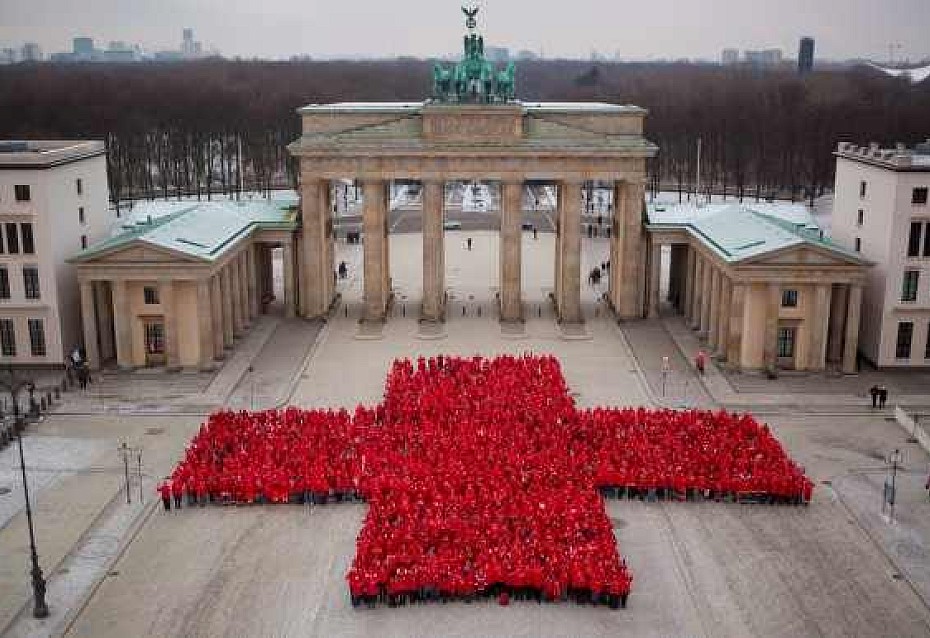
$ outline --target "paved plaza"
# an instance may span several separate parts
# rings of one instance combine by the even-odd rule
[[[525,325],[501,326],[494,310],[499,277],[497,234],[476,229],[446,234],[447,322],[437,327],[418,323],[422,252],[420,234],[391,234],[390,254],[395,303],[384,327],[361,326],[361,247],[338,243],[336,260],[348,262],[349,276],[337,285],[342,298],[325,324],[268,317],[245,338],[223,369],[204,377],[111,375],[87,396],[67,395],[61,411],[27,430],[25,451],[34,493],[39,552],[49,583],[50,620],[37,622],[28,615],[28,544],[18,485],[16,446],[0,450],[0,485],[14,488],[0,499],[0,636],[153,636],[925,636],[930,634],[930,504],[923,486],[930,459],[885,412],[868,409],[859,378],[790,377],[771,381],[746,375],[734,380],[712,366],[701,380],[690,365],[699,344],[675,317],[617,325],[598,300],[604,289],[582,282],[585,330],[566,333],[555,323],[548,295],[552,288],[553,234],[523,233]],[[380,402],[385,375],[393,358],[445,353],[493,355],[529,351],[556,355],[579,405],[678,405],[759,409],[793,458],[806,467],[817,487],[809,507],[775,507],[732,504],[610,501],[606,504],[621,552],[635,577],[626,611],[564,603],[454,603],[355,611],[350,604],[344,580],[366,505],[205,507],[165,513],[155,507],[154,483],[170,471],[206,412],[218,405],[352,406]],[[885,455],[898,446],[906,452],[893,524],[881,512],[881,488],[886,476]],[[143,447],[145,504],[138,504],[138,482],[133,482],[132,505],[126,505],[119,443]],[[925,409],[930,401],[925,387],[895,380],[893,401]],[[607,241],[584,238],[582,276],[607,257]],[[159,383],[171,407],[157,414]],[[670,371],[661,372],[662,356],[670,356]]]

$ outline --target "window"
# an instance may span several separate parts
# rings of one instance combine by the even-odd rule
[[[76,181],[76,191],[78,195],[82,195],[83,193],[83,181],[81,178],[77,178]]]
[[[151,286],[145,286],[143,290],[144,296],[144,303],[148,305],[159,304],[160,302],[158,288]]]
[[[927,341],[926,340],[925,351],[925,357],[926,359],[930,359],[930,324],[928,324]]]
[[[24,254],[35,254],[35,249],[33,233],[33,228],[31,223],[21,223],[20,227],[22,242],[22,249]]]
[[[896,346],[896,358],[901,359],[909,359],[911,355],[911,348],[913,333],[913,322],[899,322],[898,327]]]
[[[28,185],[14,185],[15,197],[16,202],[26,202],[30,201],[31,197],[30,186]]]
[[[82,205],[78,210],[79,221],[80,225],[85,223],[85,209]]]
[[[867,187],[867,183],[864,181],[860,181],[859,196],[860,198],[864,198],[866,195]]]
[[[923,257],[930,257],[930,221],[926,225],[926,229],[925,231],[924,238]]]
[[[784,328],[779,328],[778,332],[777,353],[779,358],[794,358],[795,330],[793,327],[786,327]]]
[[[31,353],[34,356],[46,356],[46,346],[44,328],[44,323],[42,319],[28,319],[28,325]]]
[[[928,201],[928,187],[918,187],[913,189],[912,194],[912,204],[917,205],[926,205]]]
[[[921,237],[923,223],[919,222],[911,222],[908,242],[907,255],[909,257],[916,257],[920,255]]]
[[[164,341],[164,324],[159,322],[145,323],[145,346],[147,354],[162,354],[165,352]]]
[[[6,223],[5,228],[7,239],[7,249],[10,254],[18,254],[19,250],[18,231],[16,223]]]
[[[0,319],[0,353],[4,356],[16,356],[15,331],[13,319]]]
[[[855,239],[855,251],[857,252],[861,252],[861,238],[857,237]]]
[[[24,266],[23,271],[24,289],[26,299],[40,299],[40,289],[38,268],[34,266]]]
[[[4,266],[0,268],[0,299],[10,299],[11,296],[10,287],[9,273],[7,268]]]
[[[919,271],[915,270],[904,271],[901,300],[905,302],[912,302],[916,301],[917,295],[919,276]]]
[[[86,235],[82,235],[80,239],[81,243],[81,249],[83,250],[87,249],[88,241],[87,242],[87,237]]]
[[[857,226],[862,226],[864,222],[864,213],[863,209],[859,209],[857,213]]]
[[[781,303],[782,307],[793,308],[798,306],[798,291],[795,289],[786,289],[782,291],[782,299]]]
[[[0,225],[0,254],[6,253],[5,252],[5,245],[3,241],[2,225]]]

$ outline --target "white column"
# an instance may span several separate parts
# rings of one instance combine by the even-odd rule
[[[174,281],[165,279],[159,281],[159,297],[162,309],[165,335],[166,366],[168,370],[177,370],[181,368],[178,326],[178,313],[175,302],[175,290]]]
[[[850,284],[848,294],[845,339],[843,358],[843,372],[847,374],[854,374],[857,370],[857,358],[862,292],[862,286],[858,284]]]
[[[660,290],[661,262],[661,255],[662,245],[657,240],[653,240],[651,245],[650,256],[649,294],[648,313],[648,317],[655,318],[659,317]]]
[[[224,348],[232,348],[234,341],[233,312],[232,307],[232,296],[230,282],[230,272],[228,267],[223,267],[219,274],[221,287],[222,305],[223,332]]]
[[[116,353],[118,366],[122,369],[133,369],[132,335],[130,311],[130,307],[127,290],[126,280],[113,280],[112,285],[112,290],[114,325],[114,329],[116,340]]]
[[[84,349],[88,366],[95,371],[100,368],[100,358],[98,344],[98,330],[94,289],[94,282],[89,280],[80,280],[82,324],[84,343]]]
[[[830,309],[831,284],[825,284],[817,284],[814,288],[814,298],[809,310],[807,321],[807,328],[809,339],[807,369],[817,371],[825,370],[827,341]]]
[[[727,363],[732,368],[737,369],[742,366],[742,338],[744,323],[746,288],[744,284],[734,282],[732,286],[729,314],[729,321],[726,350]]]
[[[197,292],[198,334],[199,360],[199,366],[201,370],[209,369],[213,360],[214,352],[213,318],[210,280],[207,277],[196,282]]]
[[[763,365],[767,368],[776,366],[777,362],[777,348],[779,317],[779,312],[781,305],[781,285],[777,283],[768,284],[766,299],[766,309],[764,329],[763,360]]]
[[[213,338],[213,357],[217,360],[224,358],[224,332],[223,309],[223,299],[221,289],[221,279],[219,274],[214,274],[210,279],[211,309],[212,336]]]
[[[295,282],[294,279],[295,266],[294,259],[294,250],[292,244],[292,240],[289,239],[282,244],[284,297],[285,309],[285,316],[289,318],[296,316]]]

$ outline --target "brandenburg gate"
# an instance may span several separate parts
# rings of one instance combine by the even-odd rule
[[[334,301],[334,236],[330,181],[349,178],[361,183],[363,200],[364,321],[384,321],[390,302],[388,222],[390,182],[420,182],[422,198],[423,272],[422,320],[441,321],[445,314],[444,219],[444,184],[449,181],[495,181],[501,184],[499,313],[502,322],[522,321],[521,260],[522,209],[524,185],[549,184],[558,187],[553,299],[560,323],[582,323],[581,270],[582,192],[588,182],[611,183],[613,190],[608,301],[619,318],[643,317],[645,269],[644,192],[647,161],[658,149],[642,136],[646,111],[637,107],[595,103],[527,103],[514,99],[514,65],[498,70],[484,56],[483,38],[475,33],[474,11],[469,11],[463,60],[451,68],[435,67],[432,99],[414,103],[339,103],[301,107],[302,136],[288,147],[299,162],[301,217],[296,249],[297,272],[284,275],[298,281],[298,312],[305,317],[324,316]]]

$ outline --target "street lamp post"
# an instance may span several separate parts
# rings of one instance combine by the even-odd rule
[[[903,464],[903,454],[900,449],[896,449],[889,454],[887,461],[891,466],[891,472],[890,483],[886,482],[886,495],[885,499],[889,507],[889,522],[894,522],[894,509],[896,498],[896,477],[899,466]]]
[[[31,561],[32,565],[31,574],[34,601],[33,616],[37,618],[45,618],[50,614],[45,600],[46,584],[38,559],[35,541],[35,537],[25,464],[21,428],[17,427],[19,453],[23,484],[25,504],[30,543]]]
[[[23,424],[19,412],[19,393],[26,388],[32,398],[36,385],[30,380],[17,380],[15,372],[11,366],[7,366],[6,371],[9,379],[0,381],[0,387],[8,391],[12,400],[12,407],[15,423],[14,428],[17,434],[18,445],[30,544],[31,566],[31,576],[34,600],[33,617],[38,618],[46,618],[50,613],[45,599],[46,589],[46,583],[39,563],[35,540],[35,536],[24,455],[22,434]]]

